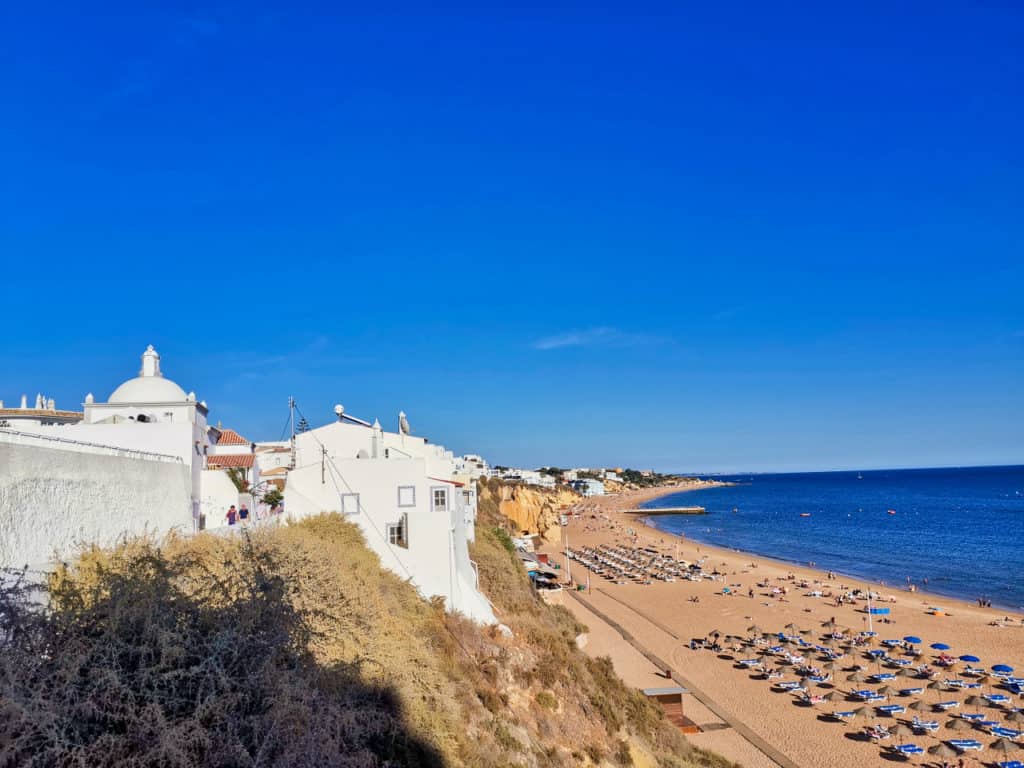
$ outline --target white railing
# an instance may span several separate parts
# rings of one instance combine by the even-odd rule
[[[0,429],[0,441],[10,444],[19,445],[37,445],[41,444],[45,447],[63,447],[80,452],[114,456],[125,458],[139,459],[181,464],[183,462],[180,456],[171,455],[93,443],[60,437],[18,431],[7,429]],[[60,446],[53,446],[54,442]]]

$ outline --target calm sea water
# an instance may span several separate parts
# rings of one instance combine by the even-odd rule
[[[971,468],[745,475],[722,477],[739,485],[674,494],[644,504],[646,508],[698,505],[709,510],[706,516],[665,515],[649,519],[655,527],[698,541],[801,564],[813,561],[817,567],[867,579],[883,580],[889,585],[905,585],[908,577],[923,590],[973,600],[983,595],[999,606],[1024,610],[1024,466]]]

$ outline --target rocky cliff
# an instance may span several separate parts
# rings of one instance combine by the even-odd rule
[[[561,540],[560,513],[580,499],[579,495],[567,488],[559,488],[551,490],[515,485],[494,483],[490,485],[482,485],[482,494],[487,494],[498,502],[500,513],[512,521],[518,534],[538,535],[546,542],[557,542]]]

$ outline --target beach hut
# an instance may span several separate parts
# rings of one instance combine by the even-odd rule
[[[691,734],[700,732],[700,728],[691,720],[684,715],[683,700],[683,694],[688,693],[687,689],[679,686],[643,689],[643,694],[649,699],[659,705],[668,720],[682,732]]]

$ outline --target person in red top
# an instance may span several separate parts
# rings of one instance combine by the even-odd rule
[[[225,516],[227,520],[229,526],[235,525],[238,517],[238,513],[234,505],[231,505]]]

